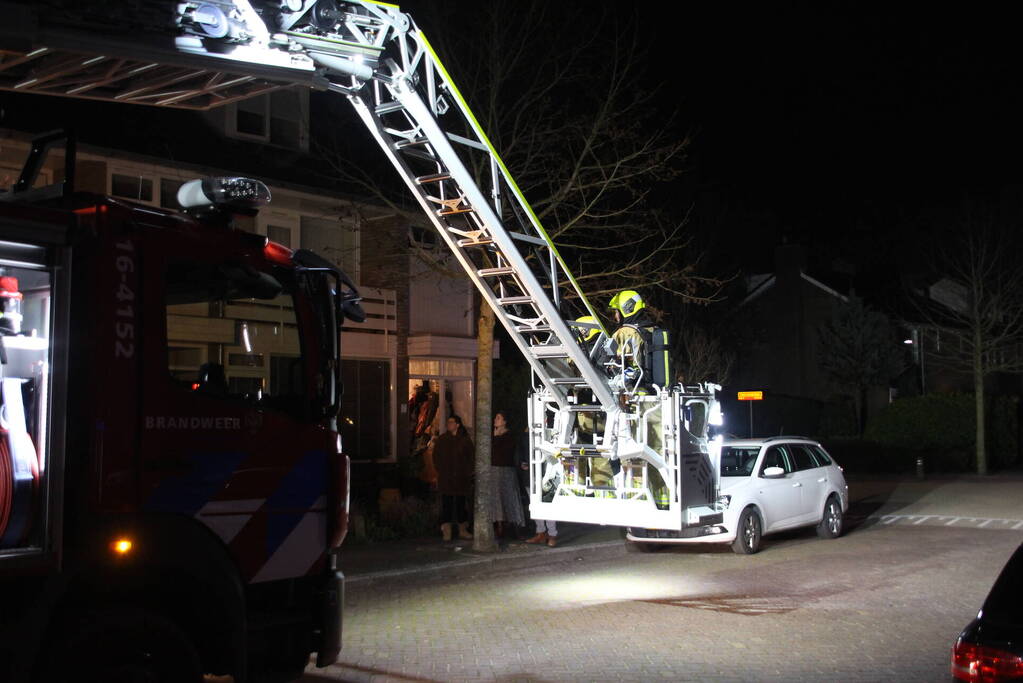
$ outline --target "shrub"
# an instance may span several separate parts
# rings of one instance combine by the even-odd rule
[[[975,468],[976,420],[973,394],[930,394],[922,396],[899,399],[890,404],[869,423],[864,436],[867,442],[872,442],[885,451],[904,451],[905,455],[889,453],[897,462],[890,463],[890,469],[868,470],[901,472],[912,471],[916,457],[924,456],[928,471],[967,471]],[[1011,466],[1019,460],[1019,425],[1018,398],[1013,396],[990,396],[986,402],[985,409],[988,463],[992,469]]]
[[[867,440],[891,446],[915,450],[972,449],[974,442],[975,415],[972,396],[960,394],[929,394],[922,396],[899,399],[890,404],[870,421],[864,435]]]

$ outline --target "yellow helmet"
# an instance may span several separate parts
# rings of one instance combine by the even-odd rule
[[[586,323],[591,325],[595,325],[598,327],[583,327],[577,328],[579,336],[585,341],[589,341],[596,336],[600,332],[599,321],[593,316],[587,315],[576,319],[576,323]]]
[[[609,304],[609,308],[620,311],[623,317],[627,319],[633,316],[640,310],[646,307],[640,295],[636,291],[630,290],[625,290],[614,295]]]

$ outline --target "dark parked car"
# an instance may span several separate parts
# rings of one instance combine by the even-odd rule
[[[969,681],[973,683],[1000,683],[1012,681],[1023,681],[1023,544],[1011,557],[996,581],[977,616],[961,633],[952,649],[951,660],[951,672],[954,680]]]

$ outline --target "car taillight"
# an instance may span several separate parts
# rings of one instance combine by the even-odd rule
[[[1012,653],[959,640],[952,649],[951,662],[951,673],[954,678],[973,683],[999,683],[1023,677],[1023,657]]]

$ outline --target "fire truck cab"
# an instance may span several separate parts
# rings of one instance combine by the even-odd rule
[[[269,194],[263,184],[249,179],[207,179],[187,184],[178,196],[189,212],[175,213],[104,197],[67,192],[71,178],[56,198],[43,199],[24,176],[0,202],[0,484],[0,680],[199,680],[202,674],[230,675],[235,680],[286,680],[298,676],[314,651],[320,667],[333,663],[339,651],[344,580],[334,557],[347,529],[348,457],[341,453],[336,424],[340,395],[339,330],[342,319],[363,317],[354,285],[336,266],[308,251],[294,251],[232,227],[231,214],[253,210]]]

